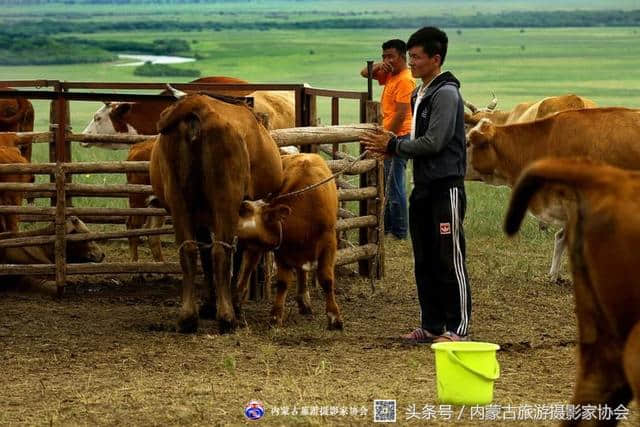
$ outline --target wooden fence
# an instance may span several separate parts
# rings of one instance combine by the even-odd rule
[[[108,262],[97,264],[71,264],[66,262],[65,253],[66,242],[73,240],[107,240],[138,236],[173,234],[172,227],[65,235],[65,220],[70,215],[75,215],[88,222],[99,223],[123,223],[125,218],[132,215],[155,216],[168,215],[164,209],[134,208],[73,207],[73,196],[106,197],[127,197],[131,194],[152,194],[152,186],[123,184],[103,185],[73,183],[73,174],[148,172],[148,162],[129,162],[125,161],[84,163],[72,162],[70,145],[72,141],[134,143],[153,137],[142,135],[90,135],[71,133],[68,101],[139,101],[165,99],[160,95],[140,95],[110,93],[70,92],[74,89],[163,89],[165,84],[117,83],[81,83],[50,81],[0,81],[0,86],[21,87],[53,87],[53,91],[39,90],[0,91],[0,98],[51,99],[50,132],[32,132],[19,134],[24,141],[49,144],[50,162],[38,164],[0,164],[0,174],[17,173],[45,174],[50,176],[50,183],[0,183],[0,191],[16,190],[51,199],[51,207],[15,206],[0,206],[0,214],[18,213],[23,221],[55,221],[55,234],[51,236],[20,237],[20,233],[13,238],[0,240],[0,248],[23,246],[53,242],[55,246],[55,263],[39,265],[0,265],[0,274],[55,275],[59,293],[63,291],[67,275],[82,274],[161,273],[182,273],[178,262]],[[297,145],[304,151],[324,152],[332,158],[326,161],[333,172],[345,169],[354,160],[354,156],[339,150],[340,145],[358,140],[362,132],[372,128],[371,124],[343,126],[337,125],[339,98],[348,98],[360,100],[360,120],[377,119],[376,105],[367,101],[367,92],[351,92],[309,88],[302,85],[236,85],[214,84],[172,84],[175,88],[193,90],[230,89],[235,88],[257,90],[291,90],[295,92],[297,126],[308,126],[270,131],[278,146]],[[340,176],[337,180],[340,201],[358,201],[359,214],[341,208],[337,227],[339,231],[359,229],[359,243],[339,250],[337,266],[358,262],[360,275],[379,278],[384,274],[382,207],[384,194],[382,161],[364,158],[351,166],[345,175],[360,175],[360,185],[356,186]],[[332,97],[332,120],[337,126],[307,127],[315,121],[315,100],[319,95]]]

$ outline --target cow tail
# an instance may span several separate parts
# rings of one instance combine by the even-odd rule
[[[541,188],[548,184],[561,185],[576,191],[579,200],[580,190],[593,184],[598,181],[600,174],[593,171],[594,163],[585,159],[575,159],[549,158],[534,162],[531,166],[524,170],[513,189],[512,195],[505,219],[504,230],[507,235],[514,235],[519,229],[522,221],[531,200]]]

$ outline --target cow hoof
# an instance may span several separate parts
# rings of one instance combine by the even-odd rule
[[[275,316],[272,316],[269,322],[269,326],[273,328],[277,327],[281,327],[283,326],[283,322],[282,319]]]
[[[334,316],[328,316],[328,325],[327,329],[330,330],[343,330],[343,323],[341,319],[333,317]]]
[[[195,315],[184,318],[180,318],[178,321],[177,330],[181,333],[193,333],[197,332],[198,326],[198,317]]]
[[[199,315],[204,319],[214,320],[216,319],[217,311],[215,304],[205,303],[200,307],[199,311]]]
[[[219,321],[219,330],[220,334],[226,334],[234,332],[236,325],[234,321],[230,321],[221,319]]]
[[[300,305],[299,308],[299,314],[309,316],[313,315],[313,312],[311,307],[309,306]]]

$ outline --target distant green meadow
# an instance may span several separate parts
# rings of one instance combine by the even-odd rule
[[[444,68],[450,70],[461,80],[463,97],[479,106],[486,105],[492,91],[498,96],[500,109],[509,109],[519,102],[536,100],[546,96],[573,93],[591,98],[602,106],[640,107],[640,32],[638,28],[561,28],[465,29],[445,28],[449,35],[450,46]],[[141,32],[85,34],[70,34],[78,37],[115,40],[151,41],[155,39],[180,38],[190,42],[193,54],[203,59],[176,67],[200,70],[202,75],[225,75],[238,77],[253,82],[307,83],[314,87],[366,91],[366,80],[358,76],[367,59],[379,60],[381,41],[393,38],[407,39],[415,28],[400,30],[242,31],[171,33]],[[145,78],[132,75],[135,67],[119,67],[112,63],[73,65],[0,67],[0,75],[3,80],[55,79],[71,81],[102,81],[117,82],[168,81],[179,82],[189,80],[185,78]],[[467,224],[477,233],[489,236],[497,233],[508,195],[506,190],[473,183],[469,185],[470,203]],[[72,156],[75,161],[123,160],[127,151],[108,151],[95,148],[85,149],[73,143]],[[71,107],[73,132],[81,132],[100,104],[87,102],[72,102]],[[358,117],[358,107],[355,101],[341,101],[341,124],[354,123]],[[36,130],[46,130],[48,126],[48,102],[34,101],[36,112]],[[75,177],[78,182],[108,183],[124,182],[124,175],[95,175]],[[85,200],[80,198],[75,205],[93,205],[126,206],[125,199]],[[329,100],[319,100],[319,116],[323,124],[330,124]],[[35,149],[34,162],[48,161],[47,145],[39,144]],[[539,235],[533,225],[528,225],[524,233]],[[374,98],[379,99],[381,88],[374,84]]]

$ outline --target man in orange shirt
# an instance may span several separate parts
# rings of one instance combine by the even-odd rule
[[[408,140],[411,132],[412,115],[410,102],[412,93],[415,88],[415,84],[406,62],[406,43],[400,39],[387,40],[382,45],[382,62],[373,65],[372,78],[378,80],[379,84],[384,86],[381,101],[383,117],[383,129],[392,132],[401,140]],[[399,239],[405,239],[407,235],[407,222],[406,173],[406,158],[394,156],[385,160],[385,175],[387,183],[387,203],[385,207],[385,233],[390,233]],[[362,77],[368,77],[368,71],[366,67],[360,72]]]

